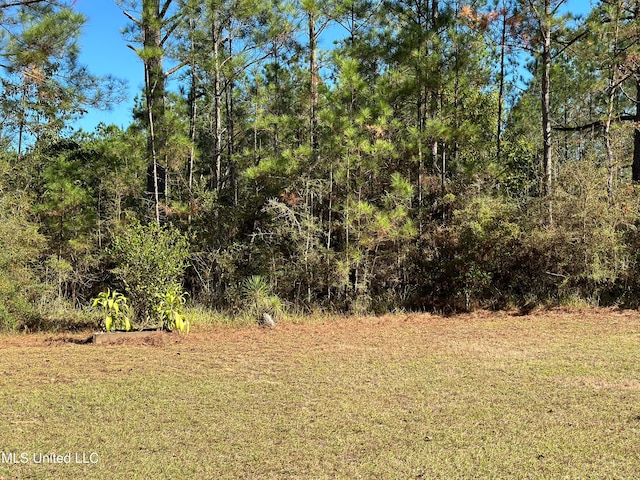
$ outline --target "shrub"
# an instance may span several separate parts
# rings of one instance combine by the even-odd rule
[[[189,245],[185,236],[171,226],[159,226],[155,224],[143,225],[136,222],[123,229],[114,237],[111,249],[117,267],[112,270],[123,283],[137,318],[143,322],[147,322],[156,316],[155,306],[159,299],[164,298],[170,292],[181,292],[181,284],[187,265],[189,254]]]
[[[44,247],[44,238],[38,232],[37,226],[30,221],[27,200],[16,195],[11,196],[0,193],[0,273],[0,330],[14,330],[32,323],[38,316],[36,305],[43,294],[44,288],[34,270],[33,262],[37,261]]]
[[[558,183],[554,197],[554,222],[552,226],[532,222],[545,216],[546,207],[540,203],[532,203],[527,216],[530,224],[523,227],[529,232],[519,252],[523,264],[535,275],[536,284],[530,283],[525,287],[530,293],[538,289],[548,303],[574,302],[576,298],[598,304],[615,304],[621,300],[620,281],[626,274],[632,261],[634,249],[630,247],[629,238],[637,213],[637,196],[632,189],[624,187],[614,189],[610,195],[607,190],[607,171],[591,161],[586,160],[559,167]]]
[[[417,270],[412,274],[420,279],[412,307],[437,309],[446,311],[455,310],[467,310],[478,307],[501,307],[508,297],[515,265],[513,261],[520,244],[522,232],[517,222],[518,209],[505,198],[480,195],[460,202],[448,225],[431,224],[431,228],[423,234],[418,255],[414,260]]]

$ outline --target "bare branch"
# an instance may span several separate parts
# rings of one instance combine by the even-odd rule
[[[552,10],[550,14],[553,16],[557,13],[558,9],[565,3],[565,0],[561,0]]]
[[[556,58],[559,56],[572,45],[587,34],[590,32],[588,30],[584,30],[584,31],[577,35],[569,41],[563,42],[556,40],[556,42],[562,45],[563,45],[563,47],[560,51],[556,52],[554,56],[552,58]]]
[[[164,73],[165,78],[168,77],[185,66],[189,64],[189,62],[188,61],[184,61],[170,69]]]
[[[48,0],[21,0],[14,2],[10,3],[0,4],[0,9],[5,8],[7,8],[17,6],[26,6],[38,3],[41,3]]]
[[[141,25],[141,21],[132,16],[131,14],[126,11],[123,10],[123,13],[126,17],[137,25]]]
[[[171,4],[172,4],[173,0],[166,0],[166,1],[162,7],[160,13],[160,18],[164,18]]]
[[[592,129],[597,128],[604,128],[605,124],[604,120],[599,120],[583,125],[568,127],[570,126],[557,127],[553,127],[553,131],[572,132],[583,131]],[[612,118],[611,121],[614,122],[635,121],[636,117],[632,115],[625,114]]]

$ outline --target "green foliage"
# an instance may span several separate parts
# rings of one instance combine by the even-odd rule
[[[125,161],[131,139],[120,130],[101,127],[96,135],[77,134],[71,138],[39,141],[12,167],[15,174],[11,179],[17,189],[30,189],[34,192],[33,211],[38,213],[41,232],[47,239],[44,279],[55,287],[61,300],[66,299],[77,306],[83,305],[95,295],[99,283],[104,283],[103,274],[105,266],[102,262],[103,246],[108,242],[108,232],[121,220],[124,210],[135,206],[133,198],[137,195],[138,186],[133,178],[137,164],[133,155]],[[120,135],[124,136],[117,143],[114,138]]]
[[[633,274],[631,268],[634,250],[629,240],[634,235],[638,196],[632,187],[617,188],[614,195],[607,194],[607,170],[590,161],[585,161],[563,165],[559,170],[559,179],[554,206],[556,212],[554,226],[548,227],[530,226],[530,233],[521,251],[538,256],[540,280],[548,295],[552,294],[559,300],[576,296],[605,304],[615,303],[622,300],[621,296],[622,280]],[[536,202],[532,207],[532,215],[537,216],[543,207]]]
[[[435,305],[441,308],[468,309],[480,306],[496,308],[529,304],[557,304],[580,299],[595,304],[635,303],[629,279],[635,278],[634,244],[636,236],[637,194],[631,187],[616,189],[614,195],[607,194],[607,171],[590,161],[562,165],[558,173],[558,189],[553,200],[555,215],[554,225],[545,225],[546,205],[540,198],[523,204],[505,197],[460,195],[452,218],[446,226],[435,226],[423,235],[423,255],[415,260],[420,272],[425,272],[424,281],[420,283],[418,304]]]
[[[5,193],[0,189],[0,330],[15,330],[21,327],[28,327],[39,315],[37,307],[41,299],[47,296],[45,287],[40,281],[37,269],[37,263],[43,251],[45,243],[43,237],[38,231],[38,225],[31,220],[29,201],[22,195]],[[0,188],[3,180],[0,176]]]
[[[108,289],[106,292],[101,292],[93,302],[93,307],[100,307],[103,313],[102,327],[105,331],[120,330],[128,331],[131,330],[131,311],[129,307],[127,297],[115,290]]]
[[[110,251],[116,266],[112,271],[118,277],[125,287],[138,320],[145,321],[153,318],[153,306],[157,297],[164,298],[170,292],[179,292],[189,257],[189,244],[185,236],[172,226],[159,226],[153,223],[144,225],[134,221],[120,229],[114,237]]]
[[[23,326],[51,305],[84,305],[104,285],[116,285],[129,299],[133,324],[157,323],[168,329],[187,331],[183,289],[190,291],[195,308],[277,314],[285,303],[298,311],[385,312],[405,308],[450,310],[581,301],[633,305],[640,280],[640,211],[637,188],[629,186],[628,163],[640,175],[640,132],[634,125],[640,106],[633,95],[638,41],[633,34],[639,15],[617,0],[596,6],[584,24],[564,16],[543,19],[530,10],[542,2],[503,1],[499,7],[485,2],[384,2],[374,8],[368,0],[331,5],[331,20],[318,2],[174,2],[122,1],[136,19],[125,33],[147,67],[146,89],[135,105],[133,123],[127,130],[101,125],[93,134],[77,133],[63,139],[60,132],[87,103],[102,104],[112,83],[101,83],[77,64],[78,34],[84,18],[62,4],[44,2],[0,9],[2,69],[1,169],[11,171],[0,184],[0,322],[8,328]],[[532,43],[548,20],[553,30],[551,52],[551,145],[543,144],[540,45]],[[157,203],[145,190],[154,155],[167,182]],[[320,50],[327,21],[339,21],[347,35],[328,52]],[[166,55],[182,66],[170,94],[164,90],[168,75],[161,63]],[[514,81],[523,61],[528,63],[530,80]],[[157,224],[145,225],[153,206]],[[543,162],[553,167],[550,177],[541,169]]]
[[[74,141],[61,141],[36,146],[37,150],[31,154],[35,157],[32,161],[40,161],[45,167],[40,179],[42,183],[39,187],[41,194],[36,209],[41,216],[52,251],[69,261],[81,254],[83,249],[87,249],[90,242],[89,237],[96,224],[94,192],[90,184],[95,166],[95,156],[93,152],[84,149]]]
[[[245,312],[254,317],[257,317],[263,313],[268,313],[274,316],[281,314],[283,310],[282,302],[277,296],[273,294],[271,289],[266,280],[262,276],[254,275],[247,278],[242,282],[241,287],[243,307],[246,308]]]
[[[412,184],[398,172],[394,172],[391,176],[391,193],[388,194],[388,200],[393,204],[402,204],[409,205],[414,195],[414,188]]]
[[[487,196],[458,195],[457,199],[467,197],[466,201],[458,200],[450,224],[446,226],[435,225],[421,237],[422,255],[415,260],[420,272],[428,272],[419,284],[417,303],[424,302],[442,309],[467,310],[480,306],[497,306],[509,299],[510,294],[518,285],[512,285],[513,269],[518,266],[514,261],[522,233],[517,221],[520,211],[506,199]]]
[[[189,333],[190,327],[190,323],[185,314],[184,306],[186,302],[186,293],[175,287],[166,290],[163,294],[156,294],[153,303],[153,310],[155,318],[159,321],[164,328],[171,331],[176,330],[182,333]]]
[[[303,203],[296,202],[300,195],[292,194],[281,201],[272,198],[262,210],[271,218],[266,225],[267,233],[263,239],[264,269],[258,273],[267,272],[278,295],[295,300],[299,306],[310,305],[318,293],[327,288],[326,262],[328,253],[323,244],[323,233],[321,221],[306,208]],[[314,196],[323,186],[322,181],[307,183],[307,195]],[[284,270],[278,267],[287,263],[290,268]],[[255,269],[250,273],[256,273]]]
[[[123,91],[123,83],[110,77],[99,77],[91,74],[87,68],[78,62],[80,48],[79,41],[85,17],[76,11],[66,2],[10,2],[2,6],[0,46],[2,56],[5,60],[1,66],[3,91],[0,103],[4,116],[2,135],[15,134],[23,140],[29,135],[39,140],[56,137],[88,106],[103,107],[120,98]],[[24,151],[24,143],[19,149]]]

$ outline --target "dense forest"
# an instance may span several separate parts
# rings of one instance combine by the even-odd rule
[[[598,0],[584,16],[572,15],[563,0],[121,0],[123,38],[139,57],[145,72],[130,126],[101,125],[91,133],[70,128],[88,107],[108,107],[122,96],[122,83],[115,77],[97,77],[77,61],[84,19],[69,0],[0,0],[0,328],[5,329],[47,328],[70,318],[90,318],[93,298],[114,298],[113,290],[126,294],[135,324],[145,324],[186,301],[191,307],[234,314],[250,310],[310,312],[375,313],[405,309],[449,312],[479,308],[515,308],[572,303],[637,306],[640,281],[640,0]]]

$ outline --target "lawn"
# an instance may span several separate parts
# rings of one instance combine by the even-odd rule
[[[336,319],[299,324],[280,324],[274,331],[252,327],[198,327],[188,336],[165,334],[147,342],[105,346],[79,343],[88,335],[73,334],[0,335],[0,479],[274,479],[633,478],[640,476],[640,315],[636,311],[588,310],[536,312],[527,316],[483,312],[450,317],[415,315]]]

